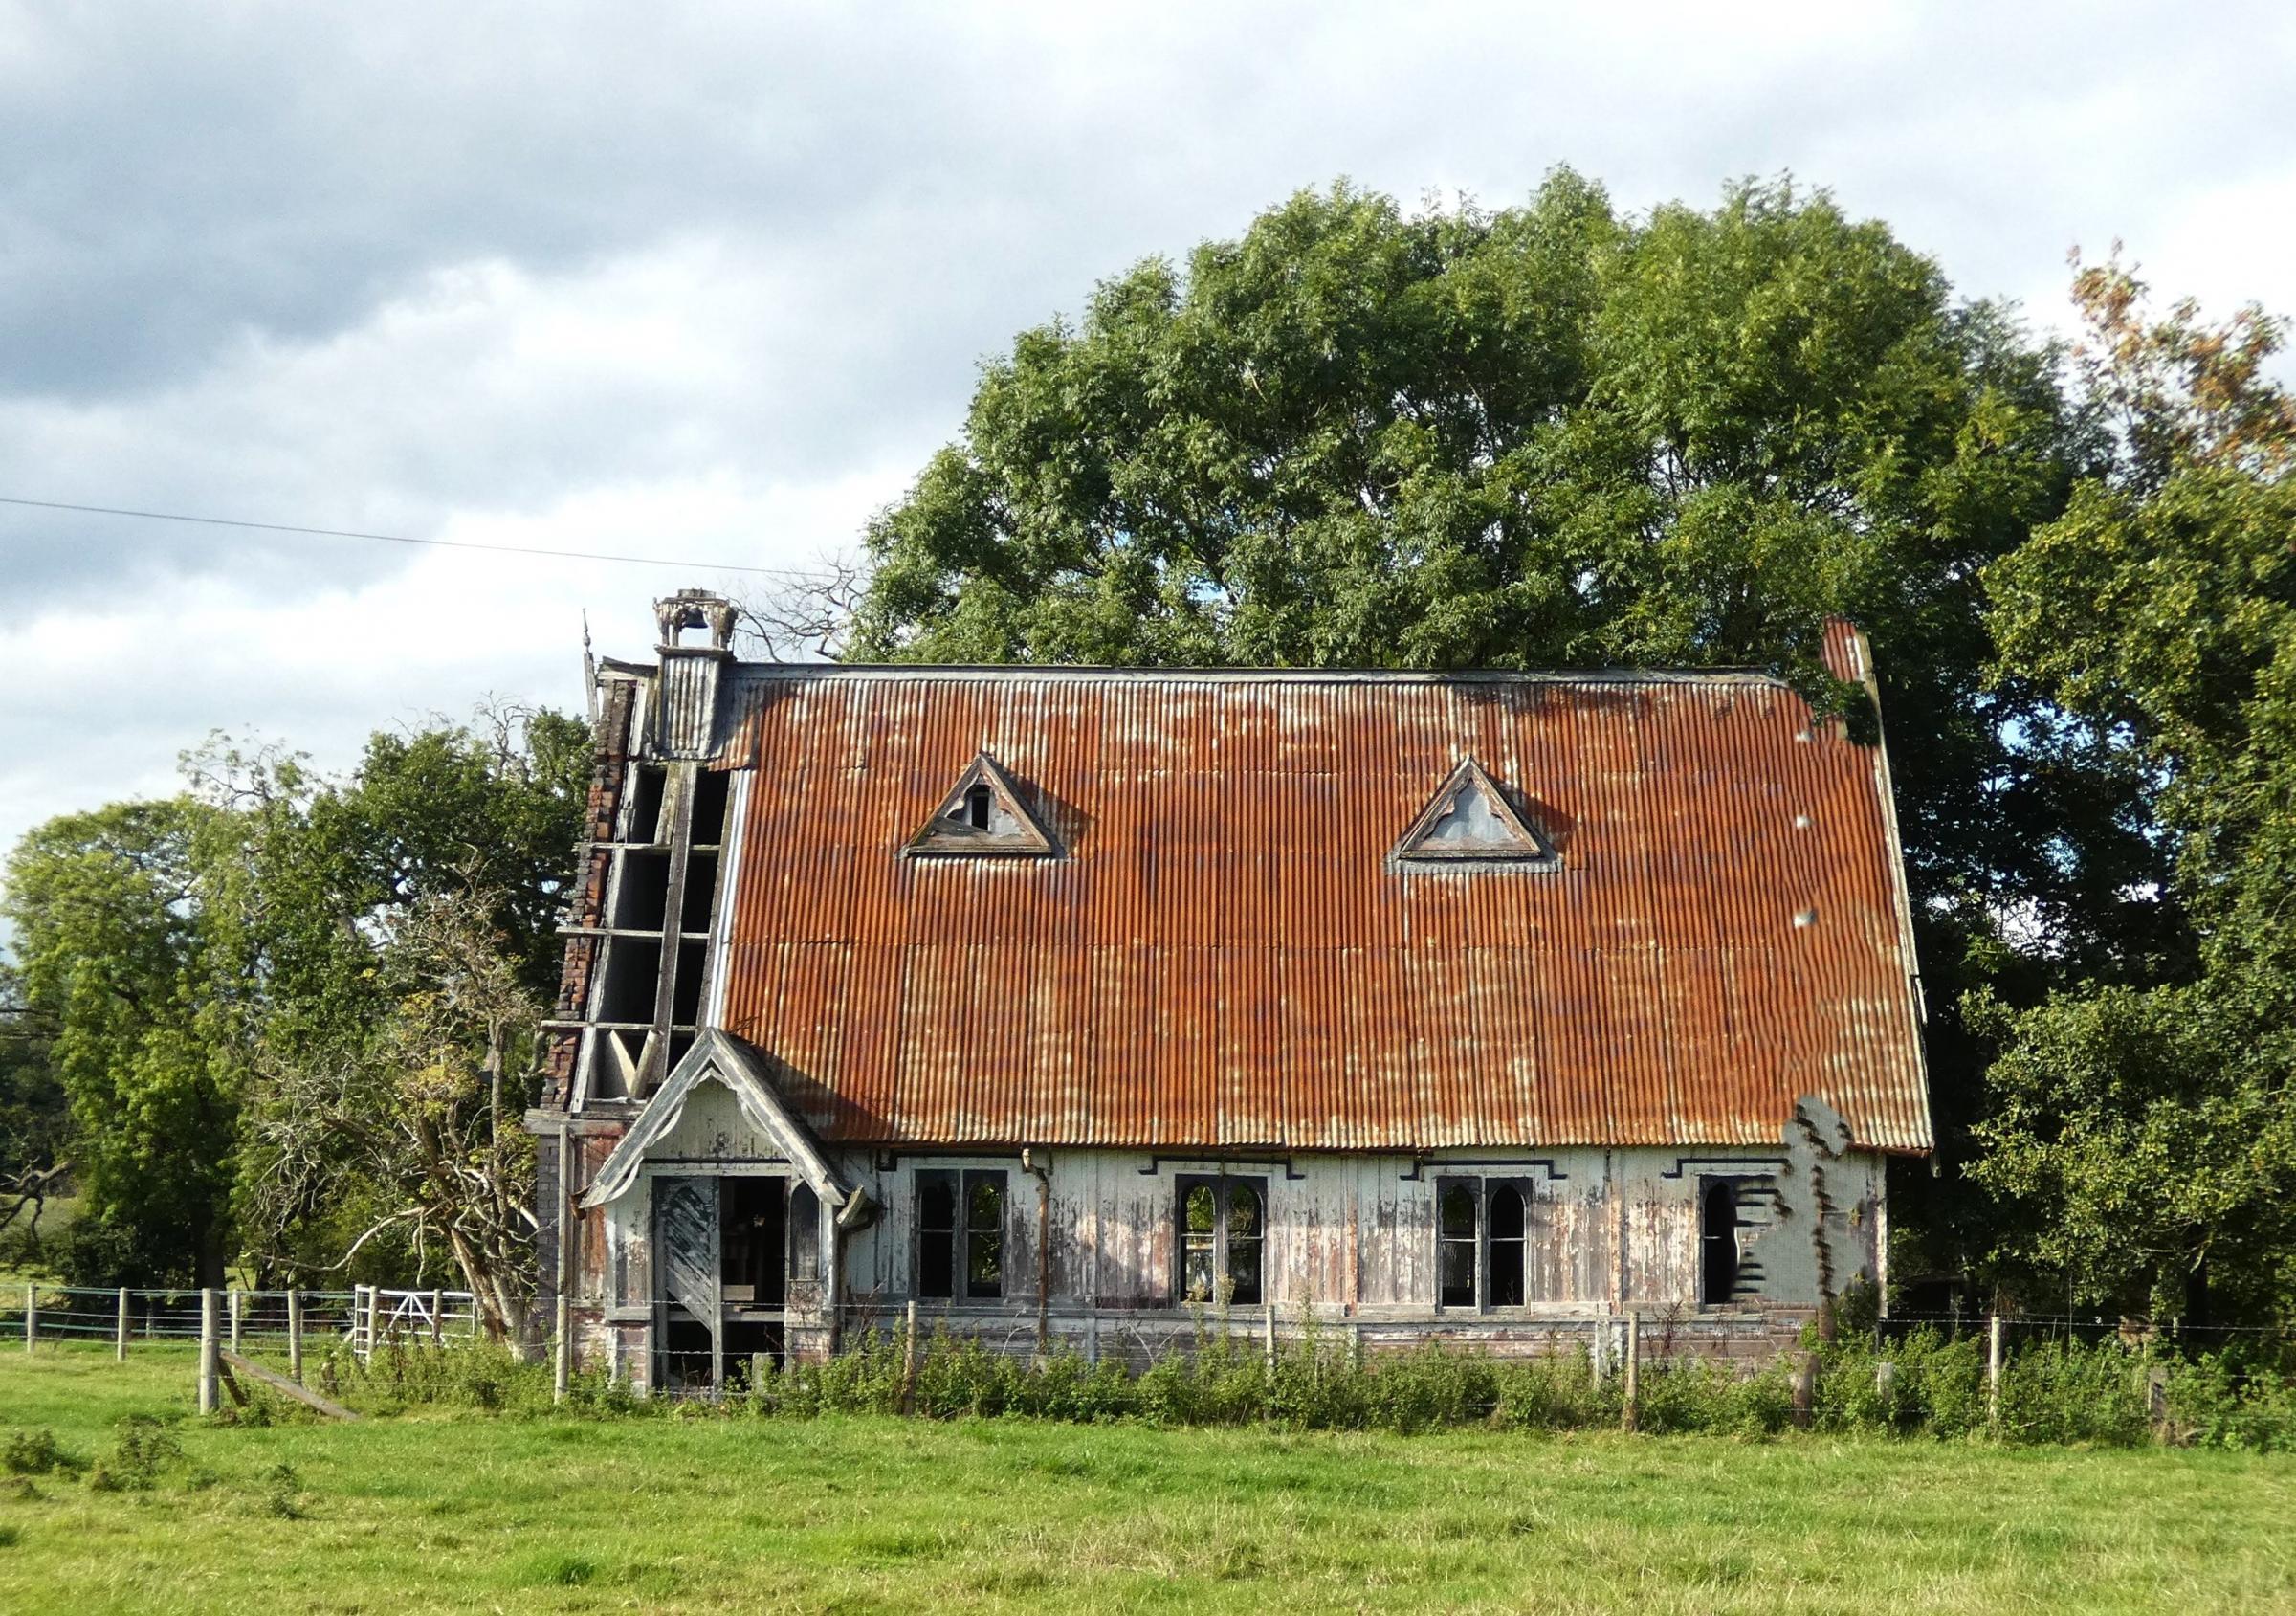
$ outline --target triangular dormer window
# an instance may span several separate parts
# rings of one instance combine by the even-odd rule
[[[1052,856],[1057,852],[1049,833],[1023,801],[1009,776],[984,752],[969,764],[926,825],[910,839],[906,851],[915,855],[969,855]]]
[[[1490,865],[1545,866],[1555,862],[1555,850],[1530,824],[1488,773],[1471,758],[1462,762],[1433,796],[1395,846],[1390,859],[1408,868]]]

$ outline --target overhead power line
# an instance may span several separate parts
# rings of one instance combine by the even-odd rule
[[[678,568],[690,571],[714,571],[800,579],[828,579],[830,573],[656,557],[590,552],[295,525],[0,496],[0,504],[22,507],[309,536],[369,541],[439,548],[489,552],[531,557]]]

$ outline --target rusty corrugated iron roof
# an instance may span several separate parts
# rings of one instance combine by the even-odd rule
[[[726,1027],[774,1057],[789,1098],[830,1141],[1300,1149],[1774,1142],[1802,1096],[1827,1100],[1866,1148],[1926,1151],[1931,1134],[1894,832],[1880,751],[1848,741],[1781,683],[1757,675],[1427,675],[1025,670],[740,668],[729,671],[720,764],[758,768],[741,833],[724,1002]],[[1465,759],[1505,788],[1558,857],[1545,869],[1393,867],[1389,851]],[[910,858],[902,850],[981,753],[1002,765],[1059,844],[1054,859]]]

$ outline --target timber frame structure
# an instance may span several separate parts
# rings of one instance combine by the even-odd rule
[[[690,590],[660,602],[654,659],[597,666],[589,818],[538,1106],[543,1278],[576,1361],[650,1390],[705,1392],[738,1383],[755,1361],[814,1359],[917,1306],[931,1324],[1013,1349],[1147,1357],[1195,1335],[1206,1311],[1339,1321],[1370,1350],[1444,1339],[1512,1353],[1601,1347],[1629,1311],[1661,1321],[1672,1351],[1766,1357],[1855,1280],[1885,1276],[1888,1160],[1931,1149],[1920,991],[1886,755],[1769,676],[1741,673],[1495,675],[815,666],[739,661],[724,601]],[[1875,690],[1864,636],[1832,623],[1823,651],[1836,675]]]

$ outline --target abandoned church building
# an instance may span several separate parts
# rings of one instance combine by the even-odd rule
[[[1886,1161],[1931,1148],[1918,983],[1886,756],[1775,677],[1748,673],[1424,674],[794,665],[738,660],[726,604],[694,591],[662,602],[656,654],[597,667],[591,816],[539,1106],[544,1294],[562,1297],[575,1361],[651,1389],[699,1389],[740,1378],[758,1354],[800,1361],[896,1324],[914,1300],[925,1323],[1019,1353],[1051,1347],[1138,1361],[1203,1328],[1332,1328],[1370,1353],[1434,1339],[1507,1353],[1603,1349],[1631,1310],[1680,1352],[1768,1352],[1854,1280],[1883,1277]],[[1872,690],[1866,641],[1834,623],[1827,665]]]

